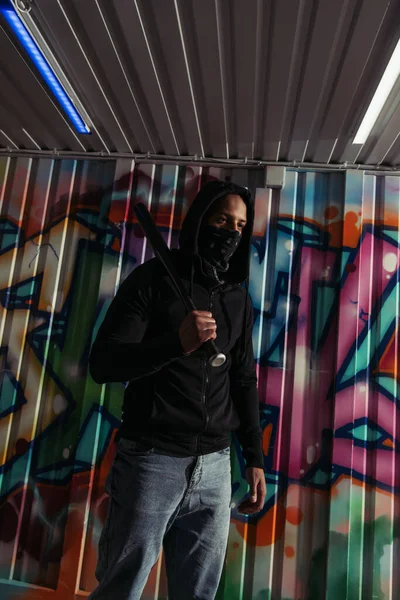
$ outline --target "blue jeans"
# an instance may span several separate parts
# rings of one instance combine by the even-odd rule
[[[163,546],[167,573],[169,600],[214,600],[222,570],[227,542],[230,518],[231,485],[229,448],[208,455],[185,457],[174,457],[157,453],[154,449],[144,450],[136,443],[122,438],[117,445],[117,453],[106,483],[106,489],[110,497],[109,510],[99,543],[99,555],[96,573],[99,585],[89,598],[93,600],[139,600],[151,569],[156,562]]]

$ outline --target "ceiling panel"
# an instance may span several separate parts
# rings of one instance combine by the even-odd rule
[[[146,0],[140,3],[140,11],[143,18],[146,30],[150,31],[148,39],[159,80],[167,107],[168,115],[173,124],[173,128],[180,154],[194,154],[203,155],[204,151],[201,132],[197,119],[197,102],[192,89],[192,77],[188,54],[181,24],[179,5],[172,0],[165,0],[162,4],[155,0]],[[180,110],[183,106],[186,110]]]
[[[219,35],[217,7],[215,0],[205,0],[201,2],[180,0],[178,4],[186,36],[196,98],[202,134],[206,155],[217,156],[225,159],[229,156],[228,139],[228,122],[225,107],[226,91],[222,76],[226,70],[224,66],[224,54],[220,49],[222,42]]]
[[[400,125],[399,89],[392,93],[364,147],[352,145],[352,140],[400,34],[400,2],[394,0],[170,0],[33,0],[30,15],[49,44],[91,119],[92,136],[76,135],[3,22],[0,34],[0,148],[12,147],[10,140],[20,149],[50,149],[92,152],[178,156],[325,163],[357,162],[397,166],[400,153],[398,134]]]
[[[282,129],[285,122],[285,109],[290,97],[291,78],[293,77],[293,62],[297,55],[296,48],[298,41],[296,34],[300,30],[302,22],[302,2],[295,3],[290,0],[283,0],[279,2],[271,3],[269,34],[264,39],[269,46],[268,50],[269,58],[267,77],[264,81],[266,88],[264,96],[265,100],[260,117],[261,134],[260,145],[256,150],[256,155],[271,160],[277,160],[280,155],[280,145]]]
[[[322,141],[316,139],[315,134],[320,126],[322,117],[328,100],[328,95],[333,83],[335,67],[335,58],[339,55],[339,51],[344,23],[346,19],[346,8],[349,3],[345,0],[338,0],[334,2],[319,2],[309,17],[308,29],[306,37],[308,41],[303,51],[303,62],[300,68],[301,74],[298,86],[297,93],[293,94],[295,107],[291,127],[286,129],[286,144],[290,144],[288,154],[288,160],[304,160],[304,154],[299,154],[303,147],[298,141],[304,141],[308,144],[304,153],[312,154],[312,146],[315,146],[315,140],[320,145],[317,149],[319,158],[324,162],[329,159],[335,140],[335,136],[328,136]],[[295,152],[297,146],[300,152]]]

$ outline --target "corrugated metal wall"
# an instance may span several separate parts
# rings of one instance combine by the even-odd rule
[[[119,282],[135,267],[152,255],[133,217],[133,206],[138,199],[148,203],[169,244],[175,247],[183,214],[204,180],[226,177],[257,190],[250,289],[255,309],[254,345],[258,366],[268,498],[263,512],[251,520],[238,514],[235,507],[247,492],[240,453],[233,451],[233,488],[231,528],[226,565],[217,599],[272,600],[368,599],[395,600],[399,598],[400,487],[398,449],[399,402],[400,226],[400,178],[377,177],[360,172],[322,173],[288,171],[283,192],[262,189],[262,171],[236,171],[114,162],[0,159],[1,246],[0,251],[0,344],[1,348],[0,443],[1,454],[0,557],[1,598],[70,600],[86,596],[95,584],[96,549],[108,502],[102,487],[113,457],[112,438],[118,425],[123,385],[97,386],[86,372],[89,347]],[[165,572],[161,560],[150,576],[144,599],[166,599]]]

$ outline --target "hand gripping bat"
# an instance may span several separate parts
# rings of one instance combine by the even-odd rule
[[[137,203],[134,209],[140,225],[146,237],[149,242],[156,257],[160,260],[167,272],[173,284],[175,290],[188,312],[197,310],[190,296],[186,290],[171,258],[170,250],[156,226],[149,211],[143,203]],[[209,355],[209,364],[213,367],[218,367],[223,365],[226,361],[226,357],[217,347],[213,340],[208,340],[204,345]]]

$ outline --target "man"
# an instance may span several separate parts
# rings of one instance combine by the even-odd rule
[[[108,514],[100,541],[96,576],[100,584],[90,597],[94,600],[139,600],[149,573],[164,547],[170,600],[211,600],[215,597],[224,561],[230,518],[231,483],[230,476],[230,433],[236,429],[246,463],[246,475],[250,488],[250,497],[238,508],[249,515],[262,509],[265,498],[265,483],[254,359],[252,347],[252,308],[247,292],[240,284],[247,279],[254,211],[250,193],[246,189],[230,183],[212,182],[202,188],[188,211],[181,230],[179,251],[172,251],[176,266],[198,310],[187,314],[161,263],[154,259],[136,268],[124,281],[110,307],[93,346],[90,359],[91,374],[97,383],[130,381],[125,392],[122,423],[117,436],[117,453],[105,486],[110,497]],[[216,369],[210,365],[204,343],[212,338],[227,356],[226,364]]]

